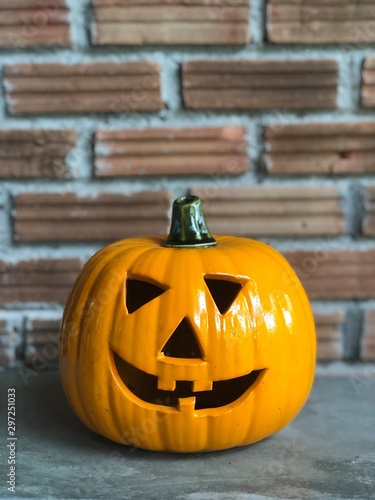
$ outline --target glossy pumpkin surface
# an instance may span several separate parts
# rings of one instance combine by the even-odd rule
[[[271,247],[250,239],[222,236],[216,238],[216,246],[184,248],[164,247],[162,237],[151,237],[128,239],[113,244],[98,252],[85,266],[67,302],[61,334],[60,371],[64,390],[72,407],[80,419],[92,430],[117,442],[152,450],[183,452],[218,450],[253,443],[280,430],[293,419],[305,403],[313,382],[315,362],[315,330],[309,302],[297,277],[285,259]]]

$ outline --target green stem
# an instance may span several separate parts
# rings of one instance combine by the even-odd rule
[[[186,196],[175,200],[173,204],[171,228],[168,238],[163,242],[163,246],[178,248],[185,248],[208,247],[214,246],[218,243],[211,235],[207,227],[204,216],[200,198],[193,196]]]

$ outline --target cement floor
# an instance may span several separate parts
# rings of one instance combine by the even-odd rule
[[[113,443],[92,433],[79,422],[70,409],[61,390],[57,373],[51,372],[30,377],[26,386],[17,371],[0,374],[0,411],[1,433],[0,498],[77,499],[200,499],[204,500],[263,499],[375,499],[375,377],[355,376],[346,377],[318,376],[308,403],[292,424],[278,434],[254,445],[222,452],[192,455],[163,454],[131,449]],[[6,399],[9,386],[17,389],[17,432],[16,493],[7,492],[6,475],[9,471],[6,429]]]

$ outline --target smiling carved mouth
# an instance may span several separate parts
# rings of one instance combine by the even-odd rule
[[[176,381],[176,388],[172,391],[158,389],[158,377],[149,374],[133,366],[114,353],[114,360],[116,368],[121,379],[128,389],[138,398],[146,402],[163,406],[178,408],[181,399],[195,397],[195,410],[210,408],[218,408],[234,402],[242,396],[258,379],[265,369],[254,370],[247,374],[233,379],[214,381],[212,386],[212,390],[194,392],[192,388],[193,381]]]

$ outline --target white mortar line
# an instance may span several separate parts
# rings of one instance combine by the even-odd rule
[[[251,0],[250,5],[250,27],[251,37],[252,43],[258,46],[263,46],[266,35],[266,18],[267,2],[264,0]]]
[[[70,10],[70,20],[72,44],[73,50],[79,51],[87,49],[90,47],[90,43],[88,33],[89,28],[90,30],[90,6],[91,0],[65,0]]]

